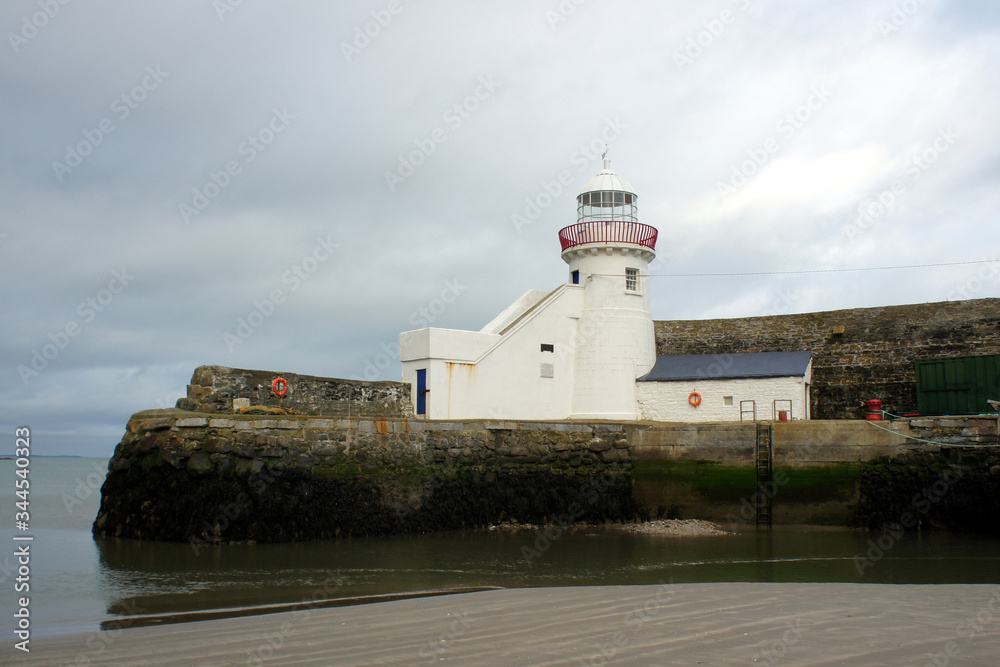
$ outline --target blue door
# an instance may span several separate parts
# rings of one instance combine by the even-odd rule
[[[426,414],[426,395],[428,391],[426,384],[426,369],[420,369],[416,371],[417,375],[417,387],[416,412],[418,415],[422,415]]]

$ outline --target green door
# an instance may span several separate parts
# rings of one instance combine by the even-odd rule
[[[1000,400],[1000,355],[930,359],[915,362],[917,385],[918,410],[921,414],[938,415],[978,414],[996,412],[988,403],[989,399]]]

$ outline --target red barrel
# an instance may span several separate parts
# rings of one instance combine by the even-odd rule
[[[872,399],[865,401],[868,409],[868,414],[866,418],[867,421],[883,421],[882,406],[882,401],[878,399]]]

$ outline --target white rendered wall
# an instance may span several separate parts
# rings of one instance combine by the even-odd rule
[[[662,381],[637,383],[638,404],[642,419],[651,421],[700,422],[740,421],[740,400],[755,400],[757,420],[770,420],[778,418],[773,413],[774,401],[792,400],[792,418],[797,420],[808,419],[807,377],[801,377]],[[702,395],[702,403],[697,407],[692,406],[688,399],[689,395],[696,391]],[[727,396],[733,396],[733,406],[726,406],[723,399]],[[787,409],[780,404],[778,409]]]
[[[635,379],[650,371],[655,361],[655,342],[649,302],[648,262],[654,255],[650,250],[630,245],[589,244],[564,251],[563,256],[571,271],[580,271],[580,284],[584,289],[584,304],[577,335],[572,417],[579,419],[638,419]],[[638,291],[626,291],[625,268],[636,268],[639,274]]]
[[[498,333],[539,302],[549,294],[540,290],[529,290],[506,309],[496,316],[493,320],[483,327],[480,331],[484,333]]]
[[[571,412],[574,378],[574,352],[577,324],[582,309],[584,289],[574,286],[562,286],[502,335],[435,329],[426,329],[402,333],[400,339],[403,379],[414,387],[414,405],[416,401],[416,370],[427,368],[427,417],[431,419],[567,419]],[[551,377],[542,377],[542,364],[551,365]],[[541,344],[552,344],[555,352],[541,352]]]
[[[400,360],[405,361],[414,359],[441,358],[462,361],[474,361],[500,340],[500,335],[470,331],[435,328],[425,328],[417,330],[404,332],[400,335]]]

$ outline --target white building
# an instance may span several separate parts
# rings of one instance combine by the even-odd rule
[[[659,355],[652,370],[638,381],[638,399],[641,419],[655,421],[700,422],[810,419],[811,351],[794,351],[705,355]]]
[[[649,290],[649,263],[655,256],[657,229],[637,221],[637,197],[630,184],[611,170],[607,158],[603,169],[586,184],[577,197],[577,222],[559,231],[563,259],[568,265],[568,281],[548,293],[531,289],[479,331],[426,328],[400,334],[402,380],[411,384],[416,415],[431,419],[472,419],[476,418],[538,420],[593,419],[625,420],[646,419],[695,421],[689,414],[678,419],[664,402],[674,403],[672,381],[636,382],[657,366]],[[714,419],[733,419],[731,411],[722,411]],[[733,397],[750,395],[719,387]]]

